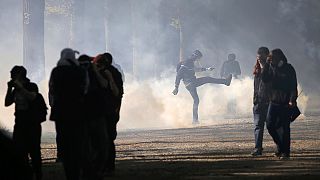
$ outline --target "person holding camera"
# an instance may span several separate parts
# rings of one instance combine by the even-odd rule
[[[108,87],[106,100],[107,104],[107,108],[105,112],[106,118],[106,127],[108,134],[109,139],[108,143],[110,143],[107,161],[106,164],[106,175],[111,176],[115,173],[115,165],[116,151],[114,142],[117,136],[117,124],[120,118],[120,111],[122,99],[124,91],[123,88],[123,81],[122,76],[118,69],[112,65],[113,58],[110,53],[99,54],[94,60],[95,65],[96,64],[97,68],[100,73],[108,82]]]
[[[84,147],[84,151],[87,152],[84,156],[84,160],[83,179],[102,179],[105,173],[106,161],[107,161],[110,143],[107,143],[109,138],[106,127],[106,116],[105,109],[107,105],[106,93],[108,93],[108,82],[100,73],[96,65],[97,64],[92,63],[93,58],[86,55],[81,55],[78,59],[80,65],[86,72],[86,79],[88,85],[86,89],[84,105],[85,130]]]
[[[265,64],[262,70],[262,81],[265,83],[271,83],[271,87],[270,102],[269,104],[266,122],[267,122],[267,128],[275,143],[277,147],[277,152],[274,154],[281,159],[290,159],[290,140],[291,142],[290,133],[290,108],[296,107],[297,91],[297,81],[295,69],[292,65],[288,63],[286,57],[281,49],[273,49],[270,54],[268,58],[268,63]],[[282,128],[281,134],[276,130]]]
[[[13,133],[13,141],[19,153],[23,158],[26,164],[30,163],[28,155],[30,155],[32,162],[32,166],[31,168],[37,180],[42,179],[42,173],[41,146],[40,148],[41,140],[41,122],[36,120],[34,113],[38,113],[32,111],[33,104],[37,97],[38,93],[38,88],[36,84],[32,82],[26,77],[28,71],[22,66],[14,66],[11,71],[11,80],[7,84],[8,87],[5,99],[5,106],[7,107],[15,103],[15,123]]]

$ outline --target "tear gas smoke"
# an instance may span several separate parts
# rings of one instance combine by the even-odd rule
[[[183,28],[183,48],[185,57],[195,49],[200,49],[204,55],[202,62],[203,66],[214,66],[217,70],[210,76],[217,77],[217,72],[229,53],[235,53],[242,69],[242,80],[233,80],[230,87],[208,84],[198,88],[198,92],[200,100],[199,109],[199,119],[204,124],[224,123],[226,119],[252,117],[252,98],[253,90],[252,69],[255,62],[256,49],[261,46],[266,46],[271,49],[281,47],[286,55],[290,63],[295,67],[299,84],[299,91],[304,90],[297,101],[302,112],[319,112],[320,102],[319,90],[320,86],[318,82],[320,57],[319,49],[320,41],[318,34],[320,15],[317,9],[320,5],[318,0],[303,1],[299,0],[272,0],[268,1],[260,0],[227,1],[223,0],[208,1],[191,0],[187,1],[181,0],[124,0],[120,1],[106,0],[107,10],[105,19],[107,50],[112,53],[117,64],[121,65],[126,74],[125,91],[119,125],[119,129],[146,128],[168,128],[189,127],[192,119],[192,98],[181,82],[179,95],[175,96],[171,93],[174,87],[175,67],[179,59],[179,31],[170,25],[170,19],[180,17]],[[0,45],[1,68],[0,75],[0,123],[12,130],[14,122],[14,106],[6,108],[3,106],[10,69],[17,64],[22,64],[22,6],[20,1],[1,0],[0,7],[6,7],[0,13],[1,28],[0,33],[1,40]],[[60,50],[70,45],[70,34],[72,25],[70,16],[45,13],[45,51],[46,77],[39,85],[40,90],[47,100],[48,76],[59,58]],[[89,29],[94,26],[103,23],[95,19],[93,14],[87,23],[79,25],[78,30],[82,28]],[[93,50],[100,50],[102,47],[95,47],[95,43],[90,42],[90,48],[85,48],[84,53],[94,56]],[[83,34],[87,42],[98,38],[94,36],[99,33],[93,30],[89,33]],[[83,6],[87,16],[97,11],[94,6]],[[43,125],[45,131],[54,131],[52,122],[47,121]],[[47,1],[46,7],[51,3],[59,5],[58,1]],[[228,110],[231,106],[236,114],[230,114]],[[80,44],[86,45],[85,41],[78,40]],[[86,3],[93,3],[88,0],[81,0]]]

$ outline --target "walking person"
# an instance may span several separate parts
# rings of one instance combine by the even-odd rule
[[[262,155],[263,149],[263,145],[262,147],[263,141],[264,130],[267,114],[270,98],[271,85],[270,83],[266,83],[262,81],[262,69],[264,68],[267,61],[267,58],[269,54],[269,49],[266,47],[260,47],[257,52],[257,56],[256,63],[254,67],[254,86],[253,103],[253,107],[254,129],[255,147],[251,155],[254,156],[258,156]]]
[[[290,108],[296,107],[297,93],[297,82],[296,73],[294,67],[290,64],[288,62],[286,57],[281,49],[275,49],[270,52],[269,58],[269,63],[266,63],[262,71],[262,80],[266,83],[271,83],[271,100],[268,108],[267,119],[267,128],[275,143],[277,147],[277,152],[274,154],[282,159],[290,159],[290,146],[291,142],[290,131],[290,113],[289,115]],[[283,128],[281,132],[277,131],[279,128]]]

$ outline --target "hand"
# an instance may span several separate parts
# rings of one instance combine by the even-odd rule
[[[109,81],[110,80],[111,80],[113,76],[112,77],[112,73],[108,70],[105,70],[104,72],[106,75]]]
[[[7,83],[8,88],[12,89],[14,86],[14,82],[15,81],[11,80],[8,82]]]
[[[207,71],[211,71],[215,69],[214,67],[210,67],[206,68]]]
[[[298,104],[295,102],[291,102],[290,100],[289,105],[289,107],[294,107]]]
[[[178,88],[175,88],[172,93],[175,95],[179,94],[178,93]]]

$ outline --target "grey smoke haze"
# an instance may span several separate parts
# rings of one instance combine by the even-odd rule
[[[128,77],[125,86],[124,106],[121,113],[122,117],[120,124],[122,128],[157,127],[185,127],[190,123],[192,99],[181,84],[179,96],[173,96],[171,92],[174,85],[175,67],[179,59],[179,31],[170,25],[171,19],[179,16],[182,25],[184,58],[195,49],[201,50],[204,55],[202,62],[202,66],[213,66],[217,68],[210,76],[217,76],[222,62],[226,60],[228,53],[235,53],[242,69],[244,80],[229,88],[209,85],[200,88],[200,119],[213,120],[225,114],[225,99],[219,97],[227,97],[230,90],[234,94],[239,103],[238,111],[242,115],[250,116],[251,111],[252,85],[252,69],[255,62],[256,51],[258,47],[281,48],[296,69],[299,83],[305,94],[298,100],[315,109],[319,109],[319,103],[309,100],[319,98],[320,38],[320,2],[316,0],[180,0],[75,0],[62,0],[58,1],[46,0],[45,29],[45,45],[46,77],[39,87],[45,96],[47,92],[47,82],[51,69],[55,66],[62,48],[70,46],[92,56],[107,50],[112,53],[116,62],[120,64]],[[22,64],[22,4],[20,0],[0,0],[0,21],[1,25],[0,32],[1,82],[0,99],[2,104],[11,67],[16,64]],[[12,128],[13,120],[13,108],[5,108],[1,105],[0,110],[0,121]],[[49,124],[48,131],[53,127]],[[57,13],[58,8],[63,11]]]

